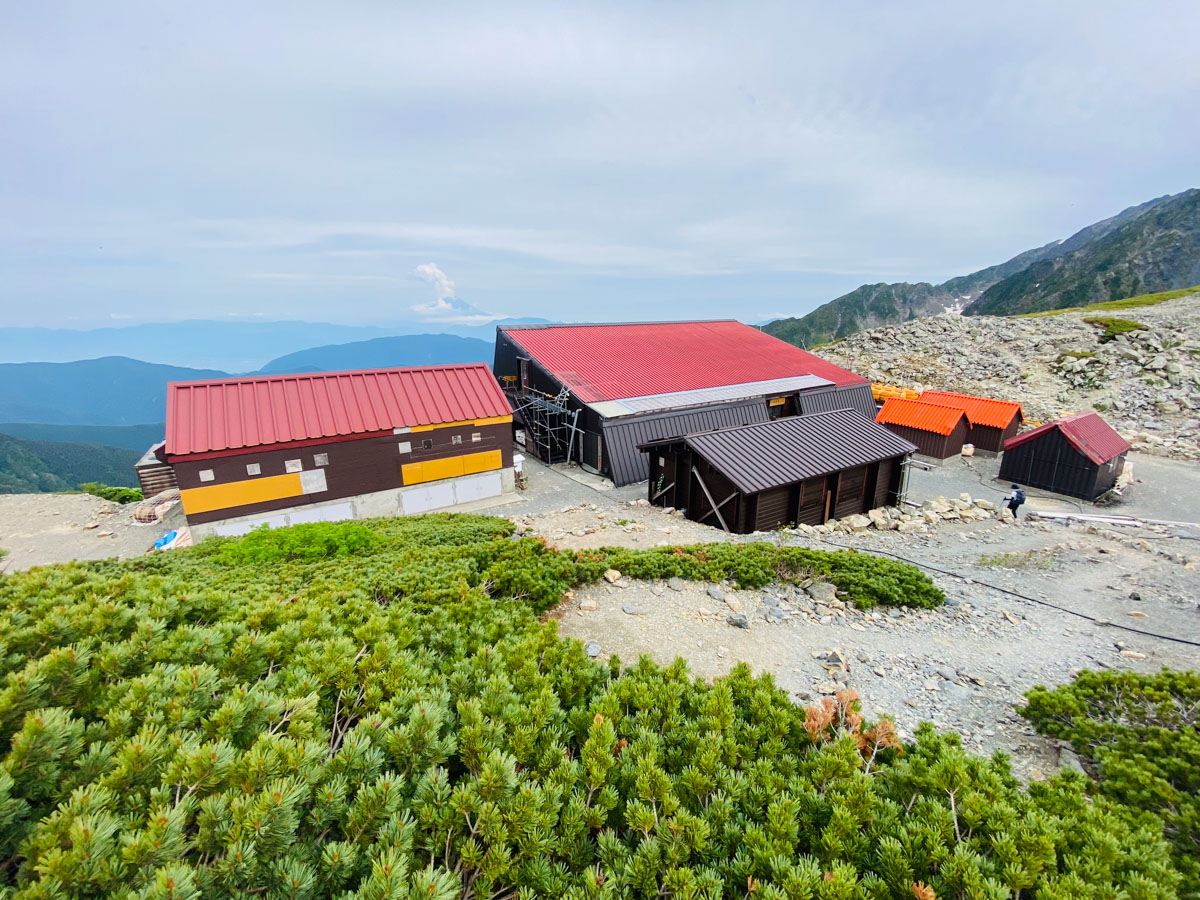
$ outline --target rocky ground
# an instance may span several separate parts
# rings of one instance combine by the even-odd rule
[[[0,496],[0,548],[8,552],[0,558],[0,573],[21,570],[48,563],[109,558],[128,558],[146,553],[171,526],[161,523],[146,525],[133,522],[134,504],[121,505],[86,494],[16,494]]]
[[[821,356],[879,382],[907,387],[958,391],[1020,401],[1028,418],[1046,422],[1066,413],[1095,408],[1139,450],[1175,458],[1200,459],[1200,293],[1158,305],[1103,313],[1077,313],[1031,318],[944,315],[858,333],[819,351]],[[1099,339],[1102,329],[1083,320],[1098,315],[1132,320],[1146,326],[1102,344]]]
[[[703,541],[767,540],[827,549],[842,547],[891,554],[923,565],[949,598],[941,609],[853,609],[821,582],[805,590],[782,586],[752,591],[680,581],[647,583],[620,578],[578,590],[553,613],[562,634],[581,640],[599,658],[615,654],[628,663],[644,654],[664,664],[682,656],[697,677],[714,678],[741,662],[768,674],[801,704],[848,685],[858,691],[868,714],[893,716],[900,731],[909,735],[922,720],[963,733],[966,746],[982,752],[1004,750],[1024,777],[1036,778],[1072,761],[1070,752],[1034,733],[1014,711],[1026,691],[1036,684],[1063,684],[1079,669],[1112,667],[1151,672],[1161,667],[1196,668],[1200,648],[1164,638],[1200,641],[1200,529],[1171,527],[1116,528],[1083,523],[1066,525],[1024,516],[1017,523],[954,492],[971,483],[981,495],[994,488],[988,461],[979,459],[922,473],[912,481],[912,497],[926,507],[881,514],[888,520],[921,526],[904,529],[846,522],[826,531],[731,536],[642,504],[630,489],[557,493],[554,499],[577,498],[570,506],[548,508],[535,500],[513,517],[519,527],[558,547],[651,546]],[[1155,475],[1154,485],[1137,484],[1123,505],[1103,511],[1179,519],[1175,497],[1200,490],[1200,468],[1185,462],[1157,459],[1144,470]],[[1024,512],[1078,511],[1077,504],[1032,494]],[[539,467],[530,472],[533,485],[555,479],[559,474]]]

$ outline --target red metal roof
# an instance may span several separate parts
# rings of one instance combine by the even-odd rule
[[[502,330],[581,401],[589,403],[700,389],[811,374],[843,386],[868,383],[863,378],[803,350],[742,323],[727,321],[526,327],[509,327]]]
[[[397,428],[444,423],[512,415],[512,410],[488,365],[479,364],[300,374],[170,383],[168,388],[165,450],[168,456],[229,450],[300,441],[384,432]]]
[[[1008,426],[1016,415],[1024,415],[1019,403],[971,396],[953,392],[933,391],[923,391],[919,397],[921,401],[958,408],[966,412],[970,424],[998,428],[1002,430]]]
[[[1097,413],[1089,410],[1051,422],[1008,439],[1003,446],[1006,451],[1035,439],[1053,429],[1058,429],[1074,448],[1085,455],[1094,463],[1100,465],[1132,449],[1131,444],[1123,438]]]
[[[888,398],[876,416],[876,422],[915,428],[924,431],[945,435],[950,435],[966,414],[963,410],[953,407],[900,398]]]

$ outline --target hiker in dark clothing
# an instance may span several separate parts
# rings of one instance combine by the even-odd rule
[[[1024,491],[1016,484],[1012,484],[1012,492],[1007,499],[1007,506],[1016,520],[1019,508],[1025,501],[1026,496]]]

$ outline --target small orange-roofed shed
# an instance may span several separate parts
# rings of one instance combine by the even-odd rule
[[[1005,441],[1016,434],[1023,420],[1023,411],[1020,404],[1016,402],[977,397],[953,392],[941,391],[924,391],[920,396],[920,401],[959,409],[965,412],[970,426],[967,442],[973,444],[976,449],[997,454],[1003,450]]]
[[[936,459],[945,459],[960,453],[970,431],[970,426],[966,415],[962,410],[947,406],[900,398],[888,398],[878,413],[875,420],[898,436],[917,446],[919,454]]]

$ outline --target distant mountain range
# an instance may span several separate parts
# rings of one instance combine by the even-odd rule
[[[1200,284],[1200,188],[1146,202],[1083,229],[1067,239],[1024,252],[1006,262],[937,285],[902,283],[865,285],[822,306],[803,317],[779,319],[764,326],[766,332],[794,344],[809,347],[844,337],[857,331],[955,310],[969,314],[1007,315],[1080,305]]]
[[[82,330],[20,327],[0,327],[0,363],[35,362],[62,362],[118,356],[169,365],[234,372],[256,372],[271,360],[317,346],[363,341],[382,337],[425,334],[431,330],[431,324],[415,322],[386,327],[334,325],[330,323],[191,320]],[[493,342],[497,324],[546,324],[545,318],[510,318],[484,325],[433,325],[439,333]]]
[[[226,372],[169,366],[120,357],[104,358],[63,363],[34,363],[0,364],[0,422],[35,423],[66,425],[134,425],[164,420],[167,382],[224,377]]]
[[[122,426],[41,424],[31,423],[0,423],[0,433],[27,441],[68,442],[102,445],[108,447],[136,451],[140,454],[152,445],[163,439],[165,432],[165,422]]]
[[[283,356],[268,363],[260,369],[258,374],[274,374],[422,365],[440,365],[483,362],[491,364],[494,357],[494,344],[483,340],[446,334],[424,334],[375,338],[371,340],[316,347]]]
[[[0,433],[0,493],[30,493],[75,490],[81,483],[96,482],[120,486],[137,486],[137,481],[133,466],[142,453],[136,451],[93,444],[66,442],[26,441]]]
[[[29,437],[48,437],[48,433],[35,434],[28,423],[63,426],[129,426],[160,422],[165,418],[167,382],[231,377],[230,372],[170,366],[117,356],[61,363],[0,363],[0,422],[22,423],[19,427]],[[439,334],[377,338],[367,341],[316,347],[272,360],[254,374],[268,374],[493,361],[493,344],[478,339]],[[77,441],[94,439],[85,431],[63,430],[59,439]]]

